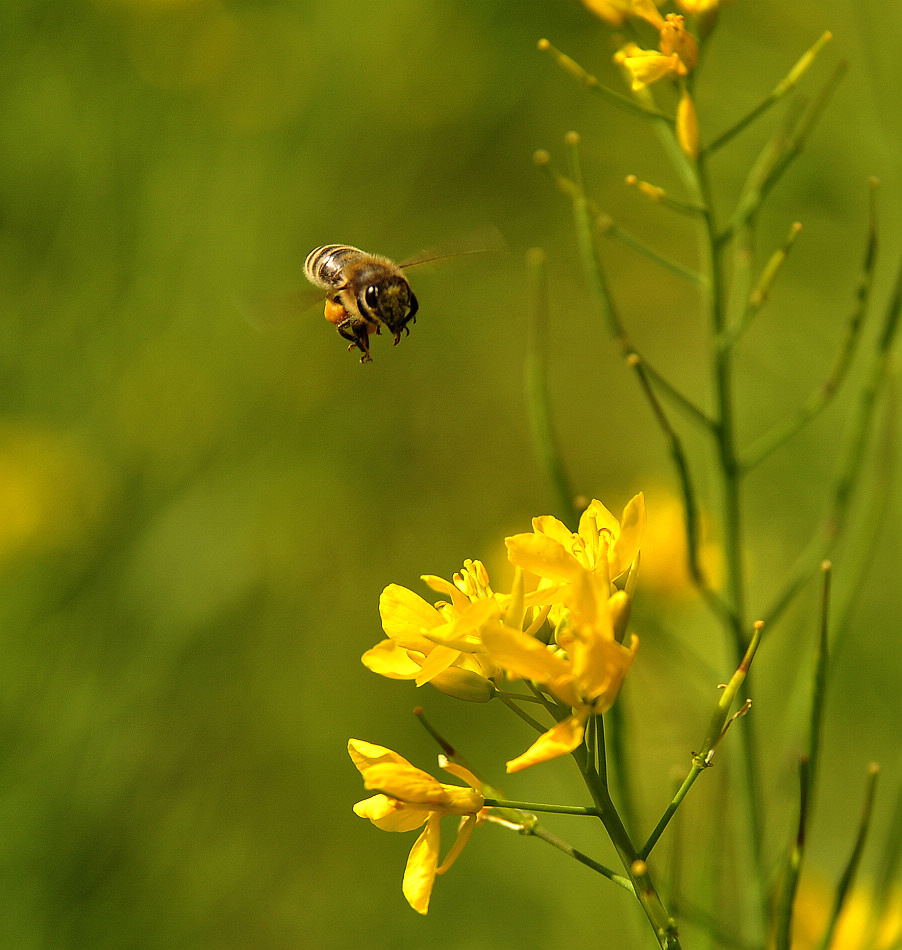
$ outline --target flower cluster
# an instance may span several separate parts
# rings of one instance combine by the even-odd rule
[[[584,4],[593,12],[612,25],[619,25],[630,17],[643,20],[651,25],[658,33],[657,49],[647,49],[632,41],[625,43],[614,56],[615,62],[624,68],[634,93],[645,95],[648,86],[666,79],[679,83],[680,95],[676,118],[677,137],[684,154],[694,159],[699,155],[698,121],[692,96],[685,81],[697,66],[699,55],[698,41],[686,26],[685,18],[682,14],[670,13],[663,15],[652,0],[583,0]],[[702,36],[712,28],[718,9],[718,0],[680,0],[677,5],[685,13],[695,16],[699,32]]]
[[[572,711],[541,736],[526,752],[506,764],[510,773],[573,751],[581,742],[589,716],[607,711],[616,698],[624,678],[635,657],[639,641],[633,634],[627,647],[624,642],[629,610],[637,575],[639,547],[646,522],[644,499],[640,493],[627,504],[620,522],[598,501],[593,501],[581,516],[578,533],[572,533],[560,520],[549,516],[533,519],[533,533],[516,535],[506,540],[510,562],[540,581],[534,595],[554,622],[554,637],[548,647],[529,633],[503,623],[484,630],[482,639],[490,655],[506,672],[541,685],[561,703]]]
[[[583,512],[576,533],[551,515],[534,518],[533,531],[506,538],[508,557],[516,572],[510,593],[494,592],[483,563],[469,560],[451,582],[429,575],[422,577],[429,587],[448,599],[432,604],[406,588],[390,584],[380,597],[380,614],[387,637],[362,656],[364,664],[379,675],[431,685],[463,701],[488,702],[509,682],[528,681],[533,692],[526,696],[509,692],[507,700],[542,698],[556,722],[523,753],[506,764],[510,773],[570,753],[581,744],[588,719],[609,710],[635,657],[638,641],[633,635],[626,644],[626,627],[638,570],[639,548],[646,522],[644,499],[640,493],[627,504],[619,520],[596,500]],[[435,877],[448,869],[469,836],[484,805],[478,780],[468,771],[443,760],[443,766],[472,785],[471,789],[444,785],[388,749],[353,739],[348,748],[368,787],[381,793],[355,806],[355,811],[384,830],[405,831],[426,825],[409,858],[402,889],[410,905],[425,914]],[[439,820],[446,815],[464,816],[455,844],[439,867]]]

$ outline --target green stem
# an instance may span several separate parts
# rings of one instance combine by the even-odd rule
[[[750,643],[740,663],[721,693],[711,717],[707,731],[699,751],[692,756],[692,767],[654,830],[638,853],[640,859],[646,859],[649,855],[686,795],[702,771],[711,765],[716,750],[734,720],[748,711],[751,702],[747,700],[732,717],[730,712],[739,690],[746,679],[753,659],[760,643],[763,626],[759,621],[755,626]]]
[[[598,809],[594,806],[574,806],[543,803],[527,802],[502,798],[493,798],[485,797],[485,803],[487,807],[511,809],[532,812],[545,812],[577,816],[584,816],[599,817]]]
[[[851,890],[860,862],[871,819],[879,768],[873,763],[869,769],[864,805],[854,845],[837,887],[830,920],[818,946],[818,950],[827,950],[831,943],[841,913],[847,897]]]
[[[807,757],[801,756],[799,768],[800,789],[799,800],[799,817],[795,840],[789,856],[775,910],[776,925],[775,934],[775,950],[791,950],[793,909],[805,853],[810,796],[810,769]]]
[[[717,456],[721,481],[722,526],[726,571],[726,599],[729,610],[727,633],[732,641],[734,655],[740,662],[748,645],[746,641],[745,566],[743,560],[744,536],[742,514],[741,476],[736,447],[733,367],[733,350],[729,340],[725,306],[724,272],[721,256],[725,247],[718,241],[712,192],[705,162],[699,162],[697,184],[702,205],[707,209],[704,219],[702,247],[707,260],[710,288],[708,303],[711,332],[714,343],[713,362],[713,385],[717,424],[715,430]],[[745,807],[748,848],[752,864],[748,885],[744,890],[749,906],[749,919],[756,921],[757,936],[762,936],[768,911],[764,892],[763,833],[762,799],[753,724],[741,732],[741,759],[743,772],[738,783]]]
[[[781,99],[795,88],[803,74],[811,65],[817,55],[826,43],[832,38],[832,34],[825,32],[811,48],[807,50],[789,73],[777,85],[768,96],[744,117],[720,135],[706,147],[705,152],[710,154],[716,152],[768,110]]]
[[[743,463],[744,470],[750,470],[757,466],[774,451],[795,435],[826,408],[839,391],[856,352],[869,302],[877,256],[877,240],[876,211],[874,197],[876,183],[872,181],[870,221],[864,259],[856,293],[856,301],[848,322],[844,337],[827,378],[820,388],[811,395],[803,406],[791,417],[760,438],[747,449]]]
[[[601,95],[614,105],[631,113],[665,122],[673,125],[674,120],[656,108],[641,104],[634,99],[604,85],[595,76],[590,74],[574,60],[556,48],[546,39],[540,39],[537,45],[540,51],[549,53],[560,68],[586,88]]]
[[[798,592],[815,572],[820,561],[827,557],[841,536],[846,525],[846,512],[863,472],[867,446],[879,399],[891,367],[893,348],[902,313],[902,259],[900,259],[894,289],[886,309],[883,326],[865,383],[860,393],[857,417],[852,425],[844,454],[845,458],[833,489],[828,511],[822,530],[810,543],[789,572],[787,581],[766,614],[771,622],[782,613]]]
[[[547,843],[627,890],[635,896],[635,889],[629,878],[610,869],[591,858],[540,826],[536,825],[523,825],[519,832],[524,835],[535,837]]]
[[[574,527],[578,524],[579,516],[574,503],[574,495],[553,426],[549,404],[546,365],[548,354],[548,296],[544,253],[539,249],[534,249],[527,255],[527,268],[530,280],[530,318],[525,370],[526,401],[531,421],[536,452],[557,495],[559,507],[564,521]]]
[[[681,950],[675,922],[664,906],[652,882],[646,863],[641,860],[611,799],[607,786],[589,759],[586,745],[582,744],[572,753],[578,765],[595,804],[604,827],[615,848],[662,950]]]

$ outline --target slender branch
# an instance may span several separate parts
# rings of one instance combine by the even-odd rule
[[[630,97],[602,84],[595,76],[590,74],[574,60],[556,48],[546,39],[540,39],[537,45],[540,51],[549,53],[555,61],[557,65],[588,90],[599,94],[612,104],[631,113],[665,122],[673,125],[675,120],[660,110],[643,104]]]
[[[577,154],[571,156],[571,162],[580,178],[579,182],[560,173],[552,164],[548,151],[538,150],[534,156],[535,164],[546,172],[559,190],[571,201],[584,268],[599,311],[604,317],[615,339],[625,356],[638,352],[629,338],[613,304],[595,244],[594,231],[607,235],[609,226],[616,236],[623,236],[616,225],[610,224],[611,218],[600,211],[597,205],[583,193]],[[712,420],[691,400],[648,363],[643,355],[642,362],[657,388],[676,404],[694,421],[709,429],[713,426]],[[568,139],[574,154],[579,137],[572,132]],[[646,249],[649,256],[655,260],[655,252]],[[679,269],[682,265],[674,264]]]
[[[774,281],[788,258],[789,253],[802,229],[802,225],[796,221],[791,227],[788,235],[782,246],[775,251],[768,260],[754,288],[748,295],[744,303],[742,317],[733,324],[730,340],[731,345],[735,344],[746,331],[769,297]],[[742,240],[736,242],[742,245],[742,252],[751,262],[752,254],[751,249],[746,245],[751,242]]]
[[[516,702],[504,695],[496,694],[506,706],[520,718],[529,725],[537,732],[542,733],[546,731],[546,727],[544,726],[519,707]]]
[[[485,803],[487,807],[507,809],[513,809],[530,812],[544,812],[575,816],[582,816],[599,817],[598,807],[592,806],[576,806],[542,803],[526,802],[498,797],[494,798],[485,797]]]
[[[637,352],[633,351],[629,356],[636,356],[640,361],[647,378],[653,385],[691,420],[703,429],[712,432],[715,427],[715,423],[705,412],[678,390]]]
[[[635,888],[628,877],[618,873],[594,860],[537,824],[532,825],[526,824],[519,829],[521,834],[538,838],[566,854],[570,857],[593,870],[627,890],[635,896]]]
[[[836,356],[832,370],[823,384],[794,415],[757,440],[747,451],[742,464],[745,471],[753,469],[778,448],[784,444],[821,413],[835,397],[847,375],[861,337],[865,317],[869,303],[877,257],[877,236],[874,182],[872,179],[870,226],[862,268],[856,292],[856,302],[849,319],[843,339]]]
[[[847,508],[860,480],[867,455],[866,449],[877,408],[878,398],[889,373],[893,348],[902,310],[902,260],[901,258],[894,288],[886,309],[883,326],[864,387],[860,392],[857,416],[852,425],[844,454],[844,458],[828,504],[828,513],[820,533],[814,537],[788,574],[788,579],[766,614],[771,622],[781,614],[817,569],[817,565],[828,556],[842,534],[846,525]]]
[[[730,609],[708,583],[700,562],[700,522],[697,502],[686,455],[679,437],[666,415],[651,386],[641,359],[634,353],[628,357],[627,364],[633,368],[665,438],[681,485],[685,515],[685,525],[690,574],[698,590],[712,611],[725,623],[732,627],[734,619]]]
[[[818,53],[832,38],[831,32],[825,32],[811,48],[807,50],[790,71],[758,106],[732,126],[722,133],[703,150],[708,153],[713,153],[721,148],[794,89],[803,75],[812,64]]]
[[[705,213],[704,208],[692,202],[677,198],[662,187],[640,179],[635,174],[629,174],[625,180],[626,184],[633,187],[651,201],[685,215],[696,217]],[[701,279],[701,275],[695,275],[697,279]]]
[[[789,116],[783,127],[767,143],[754,164],[736,208],[725,228],[718,236],[718,243],[724,243],[760,210],[761,205],[800,153],[817,123],[838,83],[847,68],[847,64],[843,61],[835,68],[807,113],[803,113],[799,103],[790,111]]]
[[[791,936],[794,904],[804,859],[809,812],[810,776],[809,762],[806,756],[801,756],[799,766],[800,791],[799,796],[799,816],[794,845],[790,852],[775,909],[776,926],[775,937],[775,950],[791,950]]]
[[[764,623],[757,622],[745,655],[721,695],[712,715],[706,735],[699,751],[692,756],[692,766],[655,828],[638,853],[640,858],[646,859],[649,855],[691,787],[702,772],[711,765],[717,748],[733,721],[747,712],[751,704],[747,700],[734,715],[729,714],[739,689],[745,680],[760,641]]]
[[[626,247],[632,250],[663,269],[672,273],[690,283],[697,286],[705,286],[705,277],[698,272],[650,247],[643,241],[633,235],[617,223],[609,215],[603,214],[596,218],[596,227],[601,235],[617,240]]]
[[[532,426],[535,450],[557,495],[558,503],[564,521],[572,526],[577,525],[579,517],[574,502],[574,494],[551,418],[546,369],[548,354],[548,313],[549,307],[544,253],[539,249],[533,249],[527,256],[527,269],[530,280],[530,317],[525,369],[526,402]]]
[[[822,564],[823,579],[819,633],[815,655],[809,731],[807,752],[800,757],[799,774],[800,781],[798,826],[794,843],[790,851],[776,907],[776,925],[775,950],[790,950],[794,903],[806,851],[807,829],[813,803],[813,789],[815,785],[819,761],[820,742],[823,729],[823,715],[827,676],[829,637],[830,600],[832,568],[828,561]]]
[[[829,561],[823,561],[821,567],[823,578],[819,631],[815,655],[815,663],[813,680],[807,755],[811,785],[815,784],[820,761],[820,745],[822,736],[829,654],[830,609],[832,566]]]

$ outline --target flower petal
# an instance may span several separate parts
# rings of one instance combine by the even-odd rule
[[[519,771],[536,764],[570,753],[579,745],[583,738],[586,715],[571,715],[540,736],[526,752],[507,763],[507,772],[511,773]]]
[[[364,653],[361,659],[363,664],[371,671],[388,678],[405,680],[414,678],[419,674],[423,664],[412,659],[410,650],[390,639],[382,641]]]
[[[569,548],[572,540],[572,530],[561,521],[553,516],[547,515],[533,518],[532,522],[534,533],[541,533],[557,541],[565,547]]]
[[[403,765],[387,762],[372,765],[366,768],[363,773],[365,787],[371,790],[378,790],[403,802],[424,805],[444,806],[448,797],[444,786],[438,780],[428,773],[408,764]]]
[[[414,636],[421,636],[422,632],[444,623],[441,614],[421,597],[408,589],[392,583],[384,589],[380,597],[379,608],[383,628],[388,636],[405,644],[405,639]]]
[[[647,517],[644,496],[641,492],[630,500],[624,508],[619,527],[619,533],[616,537],[610,562],[610,572],[612,579],[619,576],[628,569],[637,556],[646,527]]]
[[[576,557],[568,551],[562,543],[543,534],[529,534],[523,533],[505,539],[509,560],[514,564],[540,577],[557,582],[570,581],[581,566]]]
[[[397,753],[385,747],[362,740],[352,739],[348,741],[348,752],[358,770],[364,773],[367,768],[377,764],[392,763],[398,765],[404,765],[413,768],[408,761]]]
[[[483,636],[484,643],[492,658],[502,668],[519,676],[542,683],[550,683],[568,675],[570,671],[567,661],[556,654],[540,641],[512,628],[500,625],[490,630],[486,631]]]
[[[437,869],[440,845],[440,820],[438,815],[432,815],[427,822],[426,827],[410,851],[402,883],[402,891],[410,906],[420,914],[427,913]]]
[[[448,871],[456,860],[469,840],[473,830],[478,822],[478,817],[475,815],[470,815],[461,821],[459,826],[457,838],[442,863],[437,869],[436,873],[442,875]]]
[[[360,817],[368,818],[376,827],[388,832],[409,832],[421,826],[429,817],[432,812],[427,808],[403,803],[382,794],[378,794],[353,805],[353,811]]]
[[[443,646],[435,646],[425,660],[415,679],[417,687],[421,686],[428,682],[451,666],[460,654],[458,650]]]

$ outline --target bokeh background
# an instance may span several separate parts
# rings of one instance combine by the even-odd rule
[[[466,557],[481,557],[503,578],[501,539],[556,503],[532,449],[522,387],[528,293],[522,255],[533,245],[547,250],[551,292],[550,383],[558,429],[576,489],[616,510],[643,488],[662,552],[637,605],[642,652],[622,698],[633,725],[631,759],[649,824],[667,801],[672,766],[686,767],[729,668],[701,608],[666,591],[673,482],[661,436],[589,304],[576,258],[567,204],[530,160],[540,146],[564,167],[563,133],[578,129],[592,195],[621,222],[673,253],[688,247],[681,224],[622,186],[626,173],[677,187],[649,129],[578,87],[535,48],[543,35],[612,84],[610,32],[575,0],[391,0],[367,5],[354,0],[18,0],[0,7],[0,717],[0,945],[23,950],[148,947],[249,948],[630,946],[635,918],[623,894],[540,844],[490,828],[475,837],[421,919],[401,899],[400,876],[412,836],[385,835],[350,812],[363,789],[344,749],[350,735],[386,744],[427,768],[436,751],[409,711],[423,701],[435,723],[494,778],[530,738],[502,709],[463,705],[371,676],[358,659],[380,636],[378,593],[391,581],[425,592],[419,574],[451,575]],[[865,233],[868,175],[880,177],[883,239],[875,300],[884,302],[902,244],[902,131],[897,102],[902,12],[883,0],[740,0],[727,9],[706,57],[697,103],[707,139],[755,104],[826,28],[837,36],[805,84],[812,93],[839,57],[852,64],[829,110],[761,221],[765,251],[799,219],[806,229],[743,354],[741,432],[753,436],[825,377],[851,304]],[[891,802],[898,783],[900,501],[891,496],[868,573],[854,573],[854,542],[837,552],[837,597],[851,619],[831,673],[823,782],[812,837],[812,866],[829,881],[850,849],[868,761],[885,766],[874,842],[891,835]],[[314,245],[344,241],[399,258],[495,228],[506,237],[509,254],[418,273],[421,319],[397,349],[377,338],[372,365],[360,366],[316,309],[291,319],[247,319],[302,283],[301,262]],[[822,514],[862,372],[857,363],[844,400],[768,463],[749,489],[752,610],[761,610]],[[766,749],[772,853],[780,853],[793,816],[794,760],[801,744],[818,592],[809,586],[762,650],[754,716]],[[610,275],[639,345],[692,393],[705,397],[704,336],[685,288],[612,245]],[[715,165],[725,208],[777,120],[776,113],[732,143]],[[566,761],[502,784],[513,797],[582,800]],[[698,822],[717,808],[731,764],[729,748],[698,790]],[[593,830],[568,822],[552,828],[609,861]],[[702,842],[714,876],[730,849],[718,828]],[[697,475],[704,494],[712,487],[703,456]]]

